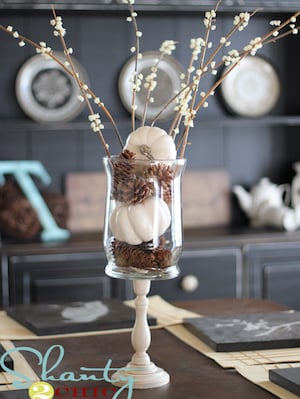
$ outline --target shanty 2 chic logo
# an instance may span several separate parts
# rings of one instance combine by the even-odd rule
[[[132,399],[134,377],[121,374],[118,380],[109,378],[109,373],[121,370],[131,371],[134,369],[124,368],[119,369],[111,367],[112,359],[108,360],[104,368],[96,368],[80,367],[78,372],[70,371],[66,371],[58,375],[55,374],[55,370],[61,363],[64,357],[64,347],[61,345],[53,345],[47,349],[44,355],[38,350],[28,346],[17,347],[7,350],[0,358],[0,366],[2,370],[8,373],[15,378],[11,384],[18,389],[24,389],[28,388],[28,392],[30,399],[49,399],[62,397],[65,398],[98,398],[117,399],[122,392],[127,390],[127,395],[126,399]],[[11,369],[7,366],[6,361],[9,356],[16,352],[23,353],[27,352],[36,356],[38,364],[41,368],[40,382],[34,382],[27,376],[19,371]],[[122,386],[119,388],[114,387],[101,389],[98,385],[93,388],[91,393],[88,388],[64,387],[59,387],[59,382],[77,383],[82,381],[103,382],[111,383],[121,382]],[[56,382],[56,388],[54,389],[50,382]],[[51,366],[50,363],[50,354],[51,356]]]

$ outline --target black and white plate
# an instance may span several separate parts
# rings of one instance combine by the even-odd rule
[[[51,59],[47,59],[38,54],[31,57],[23,64],[18,73],[15,84],[17,100],[24,113],[33,120],[41,123],[64,122],[72,120],[80,114],[84,106],[78,99],[78,95],[80,94],[80,90],[75,80],[57,63]],[[87,75],[84,69],[77,60],[73,59],[74,65],[78,73],[81,80],[88,84],[88,80]],[[56,53],[57,57],[64,62],[65,60],[63,53]]]

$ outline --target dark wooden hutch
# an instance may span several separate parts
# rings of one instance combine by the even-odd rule
[[[186,231],[184,252],[181,263],[181,276],[174,280],[153,283],[151,293],[157,293],[168,299],[185,299],[246,296],[271,299],[296,308],[300,308],[300,296],[298,284],[300,277],[300,232],[288,233],[278,230],[255,230],[248,227],[247,222],[232,197],[232,219],[229,226],[218,228]],[[188,151],[188,169],[226,168],[229,172],[231,184],[241,184],[250,187],[265,175],[276,183],[290,182],[293,175],[292,163],[300,160],[299,43],[299,35],[262,49],[261,53],[277,67],[282,83],[282,94],[278,106],[271,115],[256,119],[239,118],[228,114],[218,99],[213,97],[207,110],[200,113],[191,136],[192,145]],[[106,262],[101,243],[101,233],[73,235],[69,241],[59,243],[17,242],[3,238],[1,246],[1,268],[0,305],[21,303],[64,300],[86,300],[111,297],[128,298],[132,295],[130,282],[111,279],[105,276],[104,269]],[[49,189],[64,192],[64,175],[76,171],[102,171],[102,147],[89,130],[85,112],[72,122],[46,125],[33,122],[24,115],[18,104],[15,94],[15,80],[17,72],[25,60],[34,53],[28,45],[21,49],[3,33],[0,42],[1,65],[0,72],[0,160],[40,160],[53,179]],[[127,10],[120,0],[80,0],[58,1],[52,2],[64,18],[70,44],[76,51],[76,56],[85,67],[96,93],[100,93],[108,108],[112,110],[122,132],[125,136],[130,128],[130,119],[120,101],[117,89],[118,73],[129,55],[129,44],[133,39],[131,30],[126,21]],[[181,42],[175,55],[184,66],[188,57],[188,39],[198,34],[203,11],[214,7],[214,1],[174,0],[137,0],[135,6],[139,13],[140,28],[143,32],[143,51],[157,49],[164,38],[173,38]],[[46,1],[2,0],[0,6],[0,24],[12,26],[36,40],[46,40],[54,48],[49,21],[51,17],[50,3]],[[253,19],[247,31],[248,37],[257,36],[268,29],[270,19],[285,17],[299,7],[299,1],[280,0],[224,0],[219,13],[219,28],[227,32],[236,11],[252,11],[258,7],[263,9]],[[117,142],[112,142],[112,151],[117,148]]]

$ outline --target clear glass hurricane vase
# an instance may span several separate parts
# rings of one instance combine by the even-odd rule
[[[154,364],[151,360],[147,352],[151,342],[151,334],[147,319],[148,301],[147,296],[150,290],[151,280],[168,279],[176,277],[179,273],[178,263],[182,250],[182,216],[181,183],[183,173],[186,163],[184,159],[172,160],[133,160],[131,154],[125,152],[120,155],[104,159],[104,165],[107,177],[107,189],[106,210],[104,232],[104,246],[108,262],[105,271],[107,275],[116,278],[132,279],[134,292],[136,296],[135,301],[136,317],[131,336],[131,342],[135,352],[126,367],[114,373],[112,377],[113,384],[117,386],[124,386],[130,378],[133,382],[133,388],[138,389],[145,389],[158,387],[168,384],[170,379],[168,372]]]
[[[175,278],[179,273],[178,263],[182,250],[182,208],[181,181],[186,162],[185,159],[167,160],[142,160],[128,159],[122,156],[112,156],[103,160],[107,178],[107,191],[104,233],[104,247],[108,261],[106,269],[107,275],[117,278],[140,279],[148,279],[153,280]]]

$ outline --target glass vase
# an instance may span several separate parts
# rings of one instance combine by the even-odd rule
[[[181,182],[185,164],[185,159],[167,160],[143,160],[127,159],[121,156],[104,157],[104,165],[107,177],[107,187],[106,210],[104,232],[104,247],[108,262],[105,270],[107,275],[117,278],[136,279],[146,279],[157,280],[175,278],[179,273],[178,263],[182,250],[182,215]]]
[[[105,271],[107,275],[115,278],[132,279],[135,297],[135,322],[132,330],[131,342],[135,351],[129,363],[113,374],[111,382],[118,387],[127,386],[127,381],[133,381],[133,389],[146,389],[160,387],[169,383],[170,377],[167,371],[157,366],[151,360],[147,352],[151,342],[151,334],[147,319],[148,301],[147,296],[150,290],[151,280],[160,280],[174,278],[179,274],[178,262],[182,251],[182,216],[181,183],[186,161],[182,159],[174,160],[145,161],[125,158],[123,154],[104,159],[104,165],[107,177],[107,188],[106,209],[104,231],[104,246],[108,262]]]

